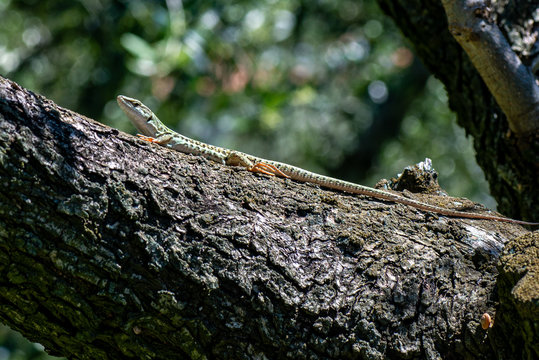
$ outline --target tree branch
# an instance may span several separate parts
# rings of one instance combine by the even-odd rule
[[[536,185],[539,166],[539,145],[536,131],[527,135],[514,133],[509,127],[509,121],[482,79],[481,76],[459,44],[449,32],[444,9],[440,0],[377,0],[381,7],[396,23],[413,44],[416,52],[428,69],[445,84],[448,94],[450,107],[457,113],[457,121],[473,139],[477,162],[481,167],[489,184],[491,194],[497,201],[499,210],[509,217],[539,221],[537,206],[539,199],[539,189]],[[498,2],[497,14],[497,23],[503,23],[505,32],[517,34],[519,38],[530,39],[537,35],[537,23],[532,16],[537,7],[531,2]],[[519,56],[529,62],[525,55],[531,53],[522,40],[519,44],[511,44],[515,48],[519,45],[521,49]]]
[[[74,359],[281,358],[413,358],[436,357],[491,358],[496,352],[510,347],[503,339],[492,344],[478,322],[485,311],[495,315],[496,262],[505,243],[517,236],[530,234],[519,226],[494,222],[444,218],[398,204],[321,189],[307,184],[256,175],[149,144],[60,107],[0,77],[0,320],[46,347],[49,352]],[[450,206],[464,199],[417,194],[409,196]]]
[[[494,22],[489,20],[489,10],[484,0],[442,0],[448,19],[450,32],[466,52],[492,94],[506,115],[511,130],[520,136],[527,136],[539,132],[539,87],[530,68],[522,64],[518,56],[512,51],[511,47],[498,27]]]

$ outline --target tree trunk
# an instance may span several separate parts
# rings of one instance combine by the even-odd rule
[[[539,23],[534,15],[537,11],[537,1],[493,1],[493,8],[487,8],[483,1],[445,0],[422,0],[408,1],[378,0],[381,7],[396,23],[413,44],[417,53],[429,70],[444,83],[448,93],[450,106],[457,114],[458,123],[473,137],[478,161],[489,183],[492,196],[498,201],[498,210],[510,217],[538,221],[539,188],[536,183],[539,172],[539,106],[538,99],[539,89],[529,68],[535,58],[539,62],[539,47],[533,47],[539,31]],[[477,6],[469,15],[474,20],[482,20],[481,27],[497,36],[498,26],[508,42],[500,35],[499,49],[492,49],[493,44],[472,50],[471,56],[494,72],[483,76],[490,88],[502,90],[498,103],[469,58],[469,48],[465,47],[466,51],[454,40],[448,29],[448,24],[442,2],[448,3],[464,13],[468,4]],[[522,115],[530,114],[529,121],[521,121],[525,126],[509,126],[516,121],[509,121],[502,109],[517,110],[521,106],[519,102],[529,97],[529,107],[516,112]],[[451,18],[453,34],[460,35],[473,29],[457,23],[460,19]],[[481,44],[482,35],[475,32],[468,32],[470,43]],[[501,71],[514,65],[515,61],[521,62],[512,78]],[[507,43],[501,45],[500,39]]]
[[[74,359],[293,358],[337,358],[341,359],[490,358],[496,354],[510,354],[510,346],[503,337],[489,343],[489,330],[482,330],[479,320],[485,311],[493,315],[498,300],[495,292],[496,264],[504,244],[518,236],[531,236],[521,226],[491,221],[449,218],[376,199],[321,189],[312,185],[259,175],[165,149],[142,141],[60,107],[0,77],[0,273],[0,320],[34,341],[42,343],[50,353]],[[416,194],[412,197],[450,207],[467,201],[443,196]],[[509,265],[512,283],[518,277]]]

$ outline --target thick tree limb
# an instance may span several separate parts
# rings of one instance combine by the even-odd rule
[[[495,264],[505,243],[519,235],[530,235],[523,227],[489,221],[452,219],[424,213],[402,205],[325,190],[302,183],[256,175],[175,152],[143,142],[60,107],[50,101],[26,91],[11,81],[0,79],[0,320],[46,347],[49,352],[74,359],[287,358],[489,358],[510,346],[503,340],[489,343],[489,331],[482,330],[478,321],[485,311],[496,314]],[[421,199],[454,206],[456,198],[415,194]]]

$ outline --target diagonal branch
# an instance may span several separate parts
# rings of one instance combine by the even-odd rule
[[[519,136],[535,134],[539,131],[539,88],[534,75],[529,67],[525,66],[514,52],[497,25],[489,19],[489,10],[484,0],[441,0],[447,15],[450,32],[466,52],[500,107],[506,114],[510,129]]]
[[[148,144],[58,106],[0,76],[0,320],[32,340],[42,343],[50,352],[74,359],[293,358],[367,358],[470,357],[474,353],[485,359],[510,346],[503,340],[489,343],[479,321],[485,310],[495,316],[496,262],[505,243],[516,236],[530,234],[521,227],[497,222],[451,219],[423,213],[405,206],[321,189],[301,183],[255,175]],[[424,201],[434,200],[451,204],[462,199],[416,195]]]

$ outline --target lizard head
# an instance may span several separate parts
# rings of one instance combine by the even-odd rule
[[[130,120],[141,133],[146,136],[154,137],[158,134],[165,132],[166,128],[165,127],[154,113],[146,106],[138,100],[121,95],[117,95],[117,102],[119,106],[128,117]]]

